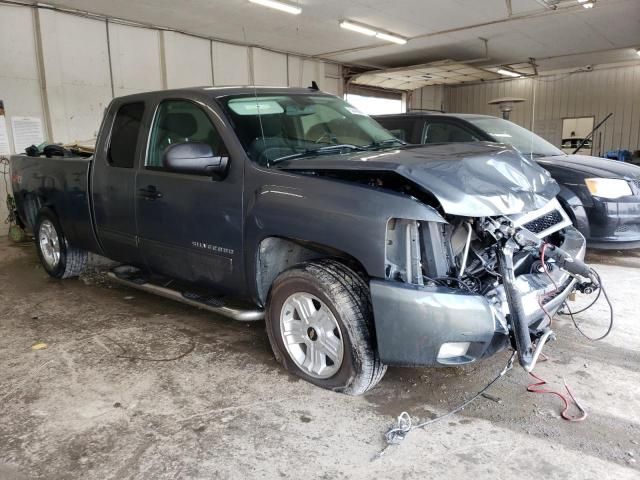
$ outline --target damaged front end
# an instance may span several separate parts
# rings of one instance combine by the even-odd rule
[[[388,222],[386,243],[386,279],[371,280],[371,290],[379,354],[385,364],[409,366],[462,365],[481,359],[510,346],[517,350],[520,363],[528,371],[532,370],[544,344],[553,334],[550,328],[551,319],[575,288],[588,292],[598,288],[589,268],[583,262],[586,244],[583,236],[577,231],[557,201],[553,199],[542,208],[524,214],[477,217],[445,216],[447,223],[414,221],[409,219],[392,219]]]

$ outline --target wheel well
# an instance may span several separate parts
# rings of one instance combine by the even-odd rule
[[[337,260],[351,268],[368,281],[368,276],[362,264],[351,256],[343,252],[327,246],[310,242],[306,242],[280,237],[266,237],[259,244],[256,257],[256,273],[258,297],[261,303],[265,304],[272,283],[280,273],[297,264],[323,258],[332,258]]]
[[[43,207],[47,206],[42,200],[39,196],[31,194],[24,199],[25,205],[24,209],[26,226],[32,233],[35,227],[36,221],[39,214]]]
[[[561,197],[561,196],[557,196],[558,200],[561,206],[565,211],[574,225],[576,224],[576,219],[575,214],[568,201]]]

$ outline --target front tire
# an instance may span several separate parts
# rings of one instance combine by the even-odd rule
[[[37,218],[34,230],[35,240],[39,258],[46,272],[54,278],[63,279],[80,275],[86,268],[88,255],[86,251],[71,247],[63,234],[61,226],[56,216],[50,209],[44,208],[40,212]]]
[[[381,363],[375,347],[375,337],[369,289],[365,281],[348,267],[334,260],[320,260],[299,265],[280,274],[274,282],[269,294],[266,313],[266,327],[272,349],[277,360],[290,372],[320,387],[352,395],[359,395],[374,387],[381,379],[387,368]]]

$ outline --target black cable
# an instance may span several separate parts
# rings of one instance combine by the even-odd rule
[[[441,276],[443,277],[436,277],[434,280],[437,282],[443,281],[456,282],[466,290],[471,292],[471,289],[460,279],[453,277],[445,276]]]
[[[583,308],[577,311],[571,312],[571,314],[576,315],[581,313],[589,309],[597,302],[600,297],[602,293],[601,287],[598,291],[598,293],[594,299],[590,304]],[[565,316],[570,315],[570,313],[559,312],[560,315],[564,315]],[[568,309],[568,306],[565,301],[565,305]]]
[[[471,291],[465,283],[459,279],[452,277],[445,276],[441,277],[436,277],[434,278],[423,275],[423,279],[427,281],[435,283],[437,285],[444,287],[451,287],[443,282],[448,281],[452,281],[457,282],[461,286],[468,291]]]
[[[384,435],[387,445],[373,459],[382,457],[391,446],[399,444],[411,431],[422,428],[451,416],[460,411],[480,397],[512,368],[517,352],[514,350],[505,366],[497,376],[492,379],[489,383],[470,398],[448,412],[418,424],[414,425],[410,416],[406,411],[401,413],[398,417],[395,425],[390,428]]]
[[[591,269],[591,272],[594,274],[598,281],[600,289],[595,299],[586,307],[576,312],[572,312],[566,301],[564,305],[567,309],[570,317],[575,327],[581,335],[591,341],[599,341],[607,337],[612,330],[614,322],[614,312],[613,307],[604,287],[600,276],[595,270]],[[610,315],[609,324],[605,333],[599,337],[591,337],[582,331],[575,319],[575,315],[584,311],[592,307],[596,302],[600,296],[601,292],[602,293],[609,307]]]

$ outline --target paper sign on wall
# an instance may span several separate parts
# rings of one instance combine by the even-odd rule
[[[11,117],[14,143],[16,153],[20,153],[24,152],[26,148],[32,145],[39,145],[44,141],[44,137],[41,118],[36,117]]]
[[[0,156],[5,156],[10,154],[10,148],[5,114],[4,109],[4,105],[2,100],[0,100]]]

